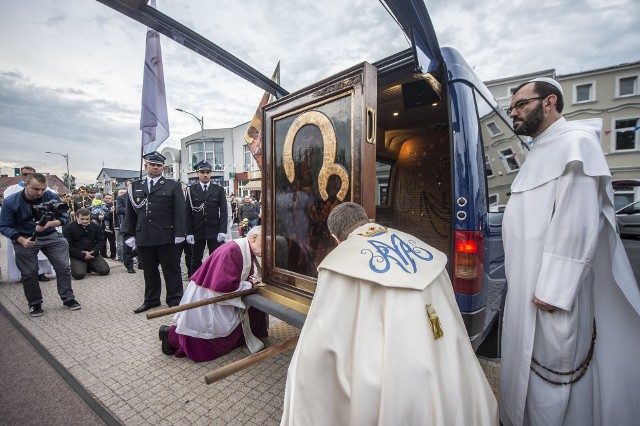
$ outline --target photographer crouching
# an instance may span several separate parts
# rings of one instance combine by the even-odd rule
[[[46,190],[47,186],[45,176],[39,173],[33,173],[26,178],[23,191],[11,195],[4,200],[0,215],[0,233],[13,241],[16,263],[23,278],[22,282],[31,317],[38,317],[42,315],[42,295],[38,279],[38,265],[37,254],[40,249],[48,258],[56,273],[58,292],[65,306],[74,311],[82,307],[75,299],[71,284],[68,244],[66,240],[55,228],[68,223],[68,206],[61,201],[57,194]]]

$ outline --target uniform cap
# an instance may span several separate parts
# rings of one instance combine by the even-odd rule
[[[156,151],[153,152],[145,155],[144,154],[143,158],[146,163],[164,165],[165,163],[166,158],[162,155]]]
[[[203,160],[195,165],[194,168],[197,171],[205,170],[210,171],[213,169],[211,165],[206,161]]]

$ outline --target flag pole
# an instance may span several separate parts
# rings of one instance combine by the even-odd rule
[[[142,179],[143,161],[144,149],[144,145],[141,145],[140,150],[140,161],[139,165],[140,165],[139,179]]]

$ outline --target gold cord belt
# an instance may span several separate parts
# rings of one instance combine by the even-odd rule
[[[536,375],[546,382],[556,385],[569,385],[578,382],[586,373],[589,365],[592,359],[597,335],[596,325],[596,321],[594,317],[593,322],[593,329],[590,349],[584,360],[582,362],[575,370],[564,372],[556,371],[548,368],[539,363],[536,359],[532,357],[532,363],[541,368],[555,375],[568,376],[579,373],[577,377],[569,381],[564,382],[551,380],[545,377],[531,365],[530,368]]]

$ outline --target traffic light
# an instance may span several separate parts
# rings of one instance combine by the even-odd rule
[[[14,177],[18,177],[21,176],[20,168],[14,168]]]

